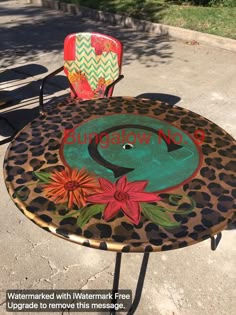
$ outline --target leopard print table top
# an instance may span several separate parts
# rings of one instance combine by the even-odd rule
[[[127,97],[113,97],[104,99],[92,100],[79,103],[71,99],[65,99],[61,104],[49,107],[45,116],[39,116],[19,132],[8,148],[4,162],[4,173],[7,189],[16,206],[32,221],[47,231],[63,238],[82,245],[99,249],[126,252],[145,252],[169,250],[184,247],[206,239],[226,228],[233,218],[236,212],[235,198],[236,194],[236,141],[217,125],[203,117],[186,109],[156,101]],[[133,140],[139,134],[140,138]]]

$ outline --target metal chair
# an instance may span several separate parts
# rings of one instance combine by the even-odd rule
[[[123,48],[121,42],[113,37],[98,33],[83,33],[70,34],[66,37],[64,43],[64,65],[46,76],[43,80],[40,89],[39,103],[40,105],[40,114],[45,112],[43,97],[45,84],[48,79],[54,76],[63,70],[68,78],[71,93],[71,97],[79,100],[80,101],[104,97],[108,97],[112,96],[114,85],[122,79],[121,68]]]

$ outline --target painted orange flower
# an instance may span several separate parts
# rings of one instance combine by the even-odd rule
[[[82,100],[84,100],[94,98],[94,93],[89,83],[87,77],[86,79],[86,74],[81,71],[76,72],[74,71],[68,74],[69,80],[73,87],[76,93],[72,93],[72,94]]]
[[[140,221],[142,211],[141,206],[139,202],[158,202],[161,198],[154,193],[148,192],[143,191],[149,182],[144,180],[142,181],[128,182],[126,176],[123,176],[114,183],[111,182],[104,178],[98,178],[101,188],[102,192],[94,195],[88,196],[88,202],[102,204],[107,204],[104,213],[104,220],[109,220],[119,213],[121,209],[131,222],[137,225]]]
[[[54,172],[50,177],[50,182],[44,185],[45,192],[47,197],[56,203],[63,203],[68,202],[68,208],[70,208],[75,204],[80,208],[86,206],[86,199],[88,195],[93,194],[99,191],[99,184],[96,177],[92,175],[84,169],[79,170],[77,169],[66,169],[66,170]]]
[[[85,81],[86,79],[86,77],[84,73],[82,73],[82,71],[77,72],[73,71],[74,72],[71,72],[68,74],[69,80],[71,83],[75,83],[79,81]]]
[[[77,77],[76,73],[69,73],[68,76],[70,82],[73,83],[77,81]]]
[[[111,84],[112,80],[110,80],[110,79],[106,81],[104,77],[100,77],[98,80],[97,87],[94,91],[94,94],[99,97],[103,97],[107,86],[110,84]]]

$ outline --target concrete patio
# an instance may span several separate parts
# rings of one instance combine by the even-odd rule
[[[186,41],[178,41],[170,38],[99,23],[86,19],[31,5],[19,0],[6,0],[0,2],[0,64],[1,68],[0,79],[0,100],[4,99],[10,102],[5,106],[0,106],[0,114],[8,118],[17,128],[21,128],[38,114],[38,100],[39,80],[48,71],[54,70],[63,64],[63,40],[67,34],[82,31],[95,31],[110,34],[121,40],[124,45],[123,72],[125,78],[117,85],[114,95],[136,96],[149,97],[170,102],[189,109],[204,116],[213,121],[236,138],[236,53]],[[67,242],[48,233],[33,224],[19,211],[11,200],[5,187],[1,167],[0,174],[0,218],[1,222],[0,237],[0,314],[12,314],[6,311],[6,290],[11,289],[111,289],[114,271],[115,253],[91,249]],[[172,251],[152,253],[150,259],[141,301],[136,315],[152,314],[162,315],[235,315],[236,279],[236,225],[232,224],[223,233],[223,237],[216,251],[211,251],[209,240],[190,247]],[[141,262],[142,254],[124,254],[121,272],[120,288],[134,290],[138,273],[138,266]],[[66,86],[65,77],[61,74],[49,85],[47,100],[64,94],[59,90]],[[2,165],[7,144],[0,146],[0,157]]]

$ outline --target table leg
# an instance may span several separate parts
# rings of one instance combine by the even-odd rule
[[[136,310],[139,304],[141,298],[143,286],[145,278],[148,262],[149,257],[149,253],[144,253],[141,267],[138,280],[135,294],[132,305],[131,306],[127,314],[128,315],[133,315]],[[119,285],[120,270],[121,264],[121,253],[117,253],[116,260],[114,277],[113,284],[113,295],[114,297],[114,293],[118,291]],[[110,313],[110,315],[115,315],[117,311],[113,310]],[[115,298],[114,300],[113,298],[112,303],[116,303],[116,302]]]
[[[217,247],[222,237],[222,233],[221,232],[217,234],[215,238],[215,236],[211,236],[211,248],[212,250],[216,250]]]
[[[115,270],[114,275],[113,284],[113,288],[112,292],[113,296],[112,303],[114,304],[116,303],[116,299],[114,297],[116,292],[118,292],[119,284],[120,271],[121,263],[122,253],[117,253],[116,256]],[[117,311],[113,310],[111,312],[110,310],[110,315],[115,315]]]
[[[143,287],[144,282],[146,273],[147,265],[148,265],[149,253],[144,253],[143,258],[143,259],[140,271],[137,285],[134,299],[132,304],[127,314],[128,315],[133,315],[136,310],[140,301]]]

